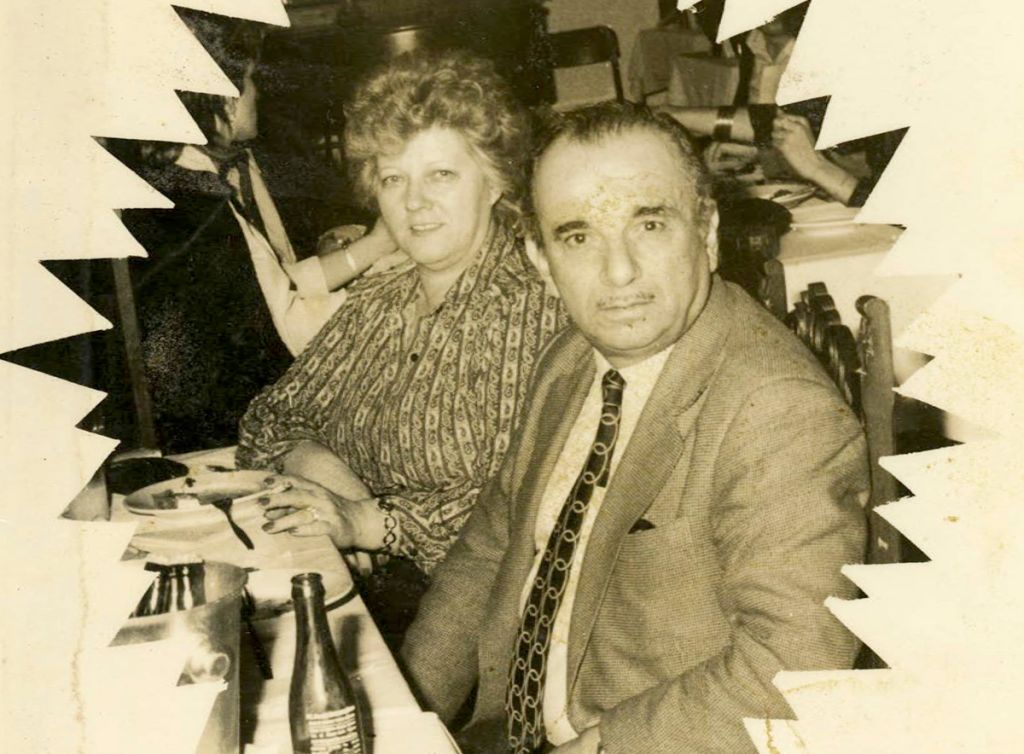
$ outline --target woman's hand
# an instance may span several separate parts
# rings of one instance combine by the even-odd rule
[[[314,482],[297,478],[290,489],[270,496],[264,506],[264,515],[267,520],[262,529],[271,534],[286,532],[296,536],[328,536],[338,549],[356,548],[369,550],[379,548],[382,537],[375,531],[383,525],[374,519],[382,517],[372,500],[348,501]]]
[[[357,241],[366,235],[366,227],[362,225],[351,224],[333,227],[322,234],[317,241],[317,255],[322,256],[338,250]]]
[[[374,248],[381,252],[372,263],[364,274],[370,276],[380,274],[400,265],[410,261],[408,255],[399,248],[390,231],[382,218],[378,218],[371,231],[366,237],[366,241],[374,243]]]
[[[372,497],[371,491],[349,467],[346,463],[325,446],[309,440],[298,443],[282,460],[282,470],[287,474],[303,478],[326,488],[341,498],[351,500],[359,500]]]

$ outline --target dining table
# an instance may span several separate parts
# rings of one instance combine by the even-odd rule
[[[124,495],[111,495],[111,520],[137,523],[128,556],[168,562],[192,558],[233,565],[248,572],[248,590],[255,601],[279,599],[284,608],[251,619],[252,635],[240,637],[239,670],[240,751],[244,754],[284,754],[292,752],[287,701],[295,652],[296,624],[288,600],[291,576],[303,572],[319,572],[325,584],[328,621],[341,663],[367,710],[373,754],[458,754],[459,749],[438,717],[421,709],[358,592],[344,558],[326,536],[296,536],[286,533],[272,535],[262,531],[263,513],[258,501],[232,507],[232,518],[252,542],[251,550],[231,528],[226,517],[210,511],[200,519],[142,514],[126,506]],[[188,479],[205,479],[211,474],[234,474],[234,448],[221,448],[171,457],[188,467]]]

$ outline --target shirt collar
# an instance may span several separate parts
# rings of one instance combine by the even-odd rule
[[[617,368],[610,364],[603,354],[595,349],[594,354],[597,367],[598,380],[610,369],[616,369],[625,381],[627,390],[636,395],[649,395],[658,379],[675,346],[674,342],[673,344],[654,355],[642,361],[623,368]]]

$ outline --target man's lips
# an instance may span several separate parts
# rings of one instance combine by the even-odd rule
[[[599,310],[612,313],[625,312],[644,306],[653,302],[654,296],[643,295],[645,296],[636,296],[624,299],[617,299],[602,301],[598,303]]]

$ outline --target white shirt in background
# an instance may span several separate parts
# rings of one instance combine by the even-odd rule
[[[348,293],[344,290],[329,292],[320,261],[315,257],[298,261],[256,161],[247,149],[253,194],[266,231],[265,235],[231,205],[231,209],[246,241],[256,276],[278,334],[292,355],[299,354],[344,301]],[[218,173],[217,166],[211,158],[194,146],[186,145],[175,164],[186,169]],[[229,184],[238,189],[238,170],[231,170],[227,177]]]
[[[795,38],[791,37],[773,59],[769,52],[766,37],[760,29],[755,29],[746,37],[746,42],[754,56],[753,66],[748,91],[748,103],[753,104],[775,104],[777,94],[783,73],[788,65],[795,46]]]

